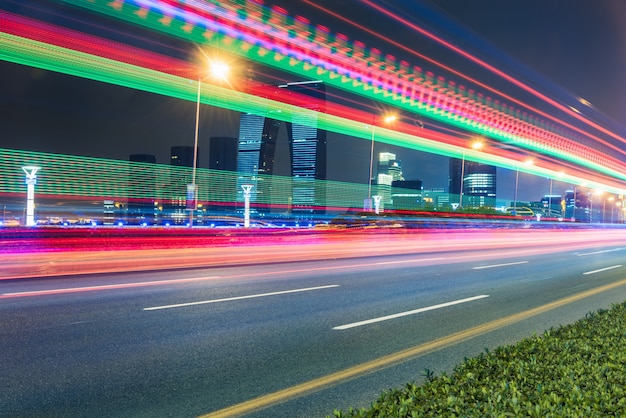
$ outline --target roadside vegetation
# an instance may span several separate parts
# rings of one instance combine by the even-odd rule
[[[584,417],[607,417],[626,416],[626,302],[590,314],[575,323],[547,330],[543,335],[525,339],[514,345],[500,347],[465,360],[450,373],[435,377],[428,369],[424,374],[426,381],[422,384],[409,383],[403,389],[393,389],[384,393],[368,408],[334,411],[334,418],[355,417]]]

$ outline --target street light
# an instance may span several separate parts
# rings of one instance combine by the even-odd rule
[[[25,182],[27,186],[27,202],[25,219],[26,221],[26,226],[35,226],[36,224],[34,217],[34,192],[35,186],[37,182],[37,172],[42,168],[38,166],[23,166],[22,169],[25,174]]]
[[[370,160],[369,169],[368,192],[368,196],[365,205],[364,205],[367,210],[372,210],[372,197],[371,193],[372,187],[373,165],[375,136],[375,123],[376,115],[374,115],[373,118],[371,137]],[[383,117],[383,123],[388,124],[398,119],[395,114],[389,114]]]
[[[513,211],[513,215],[516,216],[517,214],[517,198],[518,194],[519,174],[519,166],[516,171],[515,190],[514,194]],[[527,158],[524,162],[525,165],[529,166],[533,164],[533,160],[531,158]]]
[[[602,195],[603,193],[604,192],[600,190],[596,190],[595,192],[590,193],[590,204],[589,219],[589,223],[593,223],[593,196],[596,195]],[[602,222],[604,219],[604,215],[602,215]]]
[[[189,227],[193,227],[193,221],[194,213],[197,207],[197,201],[198,193],[196,181],[196,177],[198,153],[199,122],[200,110],[201,87],[203,78],[201,74],[198,76],[195,125],[194,151],[192,173],[192,182],[187,187],[187,201],[191,200],[191,205],[188,205],[189,213]],[[229,66],[224,63],[215,61],[210,63],[210,74],[214,79],[221,80],[225,80],[229,71]]]
[[[465,151],[464,149],[462,156],[461,172],[460,179],[459,203],[459,208],[462,208],[462,204],[464,183],[464,178],[465,156]],[[470,145],[472,149],[478,150],[482,148],[484,144],[483,142],[479,140],[475,140]]]

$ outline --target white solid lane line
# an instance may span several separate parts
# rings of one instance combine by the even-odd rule
[[[279,295],[325,289],[338,287],[341,285],[327,285],[324,286],[305,288],[274,292],[259,294],[249,295],[219,299],[200,301],[185,303],[152,307],[144,308],[145,311],[157,310],[175,308],[206,304],[223,302],[232,301],[255,298]]]
[[[594,255],[598,254],[614,252],[623,250],[621,249],[623,248],[614,248],[616,249],[602,250],[586,253],[581,253],[575,254],[578,256],[583,256]]]
[[[440,257],[436,257],[438,258],[423,258],[419,259],[401,260],[397,261],[379,262],[375,263],[375,265],[388,265],[392,264],[409,263],[417,262],[430,261],[444,260],[446,258]]]
[[[509,263],[499,264],[490,265],[473,267],[475,270],[491,268],[509,266],[513,265],[526,264],[530,262],[528,261],[521,261],[519,262],[513,262]]]
[[[333,330],[343,330],[375,323],[397,318],[411,315],[441,308],[455,305],[472,301],[489,297],[489,295],[479,295],[472,297],[453,301],[418,309],[381,317],[371,319],[357,322],[334,327]]]
[[[7,293],[1,294],[0,298],[32,296],[50,295],[57,294],[71,293],[95,291],[119,289],[138,287],[154,286],[186,283],[217,279],[220,276],[208,276],[210,277],[178,279],[164,280],[141,282],[133,282],[104,285],[91,286],[68,288],[48,289],[42,290]]]
[[[588,275],[597,273],[613,269],[622,267],[622,265],[615,265],[614,266],[606,267],[601,269],[585,272],[581,274],[585,275]]]

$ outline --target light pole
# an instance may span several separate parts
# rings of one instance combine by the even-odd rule
[[[191,204],[188,205],[189,213],[189,227],[193,226],[194,211],[195,213],[197,206],[198,189],[196,182],[196,178],[198,154],[199,123],[200,113],[200,102],[201,96],[202,76],[201,73],[198,77],[197,86],[197,94],[196,107],[195,124],[194,151],[192,173],[192,183],[187,185],[187,201],[191,200]],[[212,62],[210,65],[210,72],[212,77],[221,80],[225,79],[228,73],[229,69],[228,65],[218,62]]]
[[[250,225],[250,203],[251,191],[254,185],[250,184],[242,184],[241,187],[243,189],[244,197],[244,227],[249,229]]]
[[[373,115],[373,119],[371,127],[372,128],[371,133],[370,161],[369,166],[368,192],[368,196],[364,205],[364,209],[368,211],[372,211],[372,197],[371,193],[372,189],[373,163],[374,155],[375,129],[376,115]],[[398,116],[391,114],[384,117],[383,120],[386,124],[395,121]]]
[[[37,173],[41,168],[37,166],[24,166],[20,168],[24,171],[26,177],[25,182],[27,186],[27,201],[25,219],[26,217],[26,226],[35,226],[36,224],[34,218],[34,189],[37,182]]]
[[[462,156],[461,172],[460,179],[459,202],[459,208],[462,208],[463,204],[463,195],[464,181],[465,159],[465,151],[464,149]],[[471,144],[471,148],[477,150],[481,149],[484,145],[482,141],[473,141]]]
[[[519,174],[519,168],[517,168],[516,173],[515,187],[514,194],[513,211],[513,215],[516,216],[517,214],[517,198],[518,194]],[[533,160],[529,158],[524,161],[525,165],[529,166],[533,164]]]

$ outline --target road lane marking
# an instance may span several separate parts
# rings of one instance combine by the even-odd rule
[[[378,262],[374,264],[377,265],[387,265],[392,264],[409,263],[427,261],[435,261],[442,260],[446,259],[442,257],[438,257],[436,258],[427,258],[403,260],[398,261]]]
[[[83,292],[118,289],[151,286],[186,283],[200,281],[217,279],[220,276],[209,276],[207,277],[197,278],[177,279],[154,281],[139,282],[123,283],[107,285],[91,286],[53,289],[8,293],[0,294],[0,298],[6,298],[48,295]]]
[[[575,254],[578,256],[585,256],[598,254],[614,252],[623,250],[621,249],[623,248],[615,248],[617,249],[602,250],[586,253],[581,253]]]
[[[237,417],[294,399],[370,373],[384,369],[474,338],[555,309],[610,290],[626,285],[626,279],[575,294],[544,305],[514,314],[460,331],[441,338],[391,354],[290,387],[238,404],[201,416],[200,418],[218,418]]]
[[[473,269],[477,270],[484,269],[500,267],[509,266],[513,265],[526,264],[530,262],[528,261],[520,261],[518,262],[513,262],[509,263],[499,264],[490,265],[473,267]]]
[[[472,297],[453,301],[421,308],[413,310],[385,316],[371,319],[338,326],[331,328],[334,330],[344,330],[361,326],[393,319],[416,314],[428,311],[433,310],[468,302],[489,297],[489,295],[480,295]]]
[[[601,272],[618,268],[622,267],[622,265],[615,265],[613,266],[607,267],[595,270],[582,273],[583,275],[587,275],[594,274]]]
[[[198,305],[232,301],[255,298],[265,297],[279,295],[302,292],[326,289],[339,287],[341,285],[325,285],[327,286],[322,286],[281,291],[265,293],[226,298],[209,300],[167,305],[144,308],[143,311],[149,311],[185,307]]]

